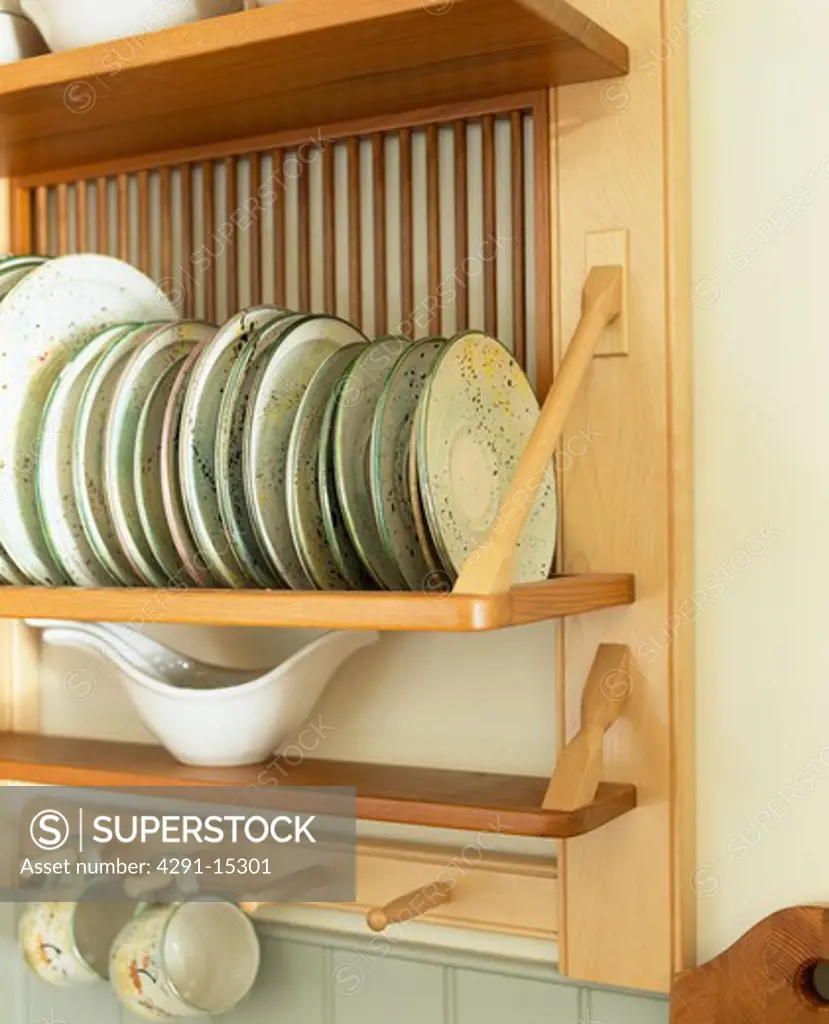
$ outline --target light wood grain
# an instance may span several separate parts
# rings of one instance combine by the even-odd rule
[[[512,156],[511,161],[511,229],[513,313],[512,333],[513,339],[513,353],[517,362],[526,370],[527,365],[526,354],[526,296],[525,201],[525,178],[523,116],[520,111],[514,111],[510,118]]]
[[[135,45],[129,61],[118,61],[111,43],[68,51],[0,68],[0,119],[4,173],[16,174],[139,153],[253,135],[280,127],[307,127],[346,118],[397,112],[423,106],[622,74],[628,65],[627,48],[563,0],[543,0],[532,9],[517,0],[456,0],[447,18],[427,15],[420,0],[284,0],[270,7],[152,33]]]
[[[64,182],[57,187],[57,201],[56,206],[57,228],[57,237],[58,241],[57,254],[59,256],[67,255],[69,251],[69,224],[68,201],[68,187]]]
[[[349,277],[349,317],[358,327],[362,322],[362,232],[361,209],[361,176],[360,171],[361,159],[359,138],[353,137],[348,140],[347,147],[348,171],[348,255]]]
[[[410,337],[414,337],[414,324],[413,320],[414,304],[413,204],[413,197],[411,133],[407,127],[400,130],[399,140],[400,150],[400,205],[401,227],[401,293],[403,332]]]
[[[457,120],[454,125],[454,169],[455,185],[454,208],[454,234],[455,268],[464,267],[468,254],[468,193],[467,148],[467,124],[465,120]],[[457,289],[456,304],[457,330],[468,329],[469,305],[468,282],[462,274]]]

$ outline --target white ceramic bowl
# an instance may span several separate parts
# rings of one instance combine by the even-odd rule
[[[173,0],[167,3],[156,0],[21,0],[22,8],[40,30],[52,50],[57,51],[135,36],[208,18],[241,11],[245,0]],[[129,59],[126,51],[120,58],[125,61]]]
[[[239,766],[259,763],[268,759],[306,722],[337,668],[358,649],[376,643],[380,635],[372,631],[338,631],[327,634],[304,648],[265,676],[250,682],[219,689],[200,690],[173,686],[159,682],[133,668],[122,678],[141,719],[166,748],[182,763],[203,766]]]
[[[0,6],[0,64],[11,63],[48,52],[48,48],[36,26],[20,12],[19,6],[5,1]]]

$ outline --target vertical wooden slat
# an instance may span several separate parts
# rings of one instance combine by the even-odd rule
[[[177,291],[172,285],[173,216],[170,177],[170,167],[164,166],[160,171],[161,217],[160,221],[161,241],[161,276],[166,285],[173,292]]]
[[[250,170],[249,177],[250,186],[249,190],[250,196],[254,203],[251,214],[252,218],[249,228],[249,264],[251,304],[257,305],[261,303],[263,290],[262,273],[262,247],[261,224],[262,208],[260,203],[261,175],[261,156],[258,152],[250,154],[249,163]]]
[[[129,181],[127,173],[120,173],[117,178],[118,202],[118,254],[120,259],[129,261]]]
[[[436,124],[427,126],[426,133],[427,180],[427,241],[428,263],[428,290],[429,334],[440,333],[443,318],[438,294],[441,277],[440,236],[439,156],[438,151],[438,136]]]
[[[109,219],[108,214],[109,202],[108,183],[106,177],[98,177],[96,184],[96,246],[98,254],[109,254]]]
[[[48,237],[48,222],[49,218],[48,209],[48,188],[45,186],[39,186],[36,190],[36,200],[35,198],[37,227],[36,234],[36,246],[38,255],[49,255],[48,250],[49,246]]]
[[[181,194],[181,254],[179,262],[184,293],[183,313],[186,318],[192,318],[195,314],[195,295],[194,280],[192,276],[193,236],[192,183],[192,171],[190,163],[183,163],[180,168]]]
[[[511,143],[512,163],[511,168],[512,252],[513,328],[513,353],[520,366],[526,369],[526,287],[525,264],[525,206],[523,116],[518,110],[511,115]]]
[[[139,172],[137,178],[139,245],[139,267],[145,273],[150,274],[151,270],[150,212],[149,189],[149,173],[145,170]]]
[[[536,393],[542,402],[552,384],[552,319],[551,296],[552,270],[551,252],[552,238],[550,199],[550,150],[549,95],[546,90],[541,93],[534,107],[533,142],[534,221],[535,225],[534,250],[535,278],[534,282],[536,365]]]
[[[385,142],[383,134],[375,134],[372,139],[373,175],[373,222],[374,244],[374,332],[378,335],[386,333],[388,329],[387,298],[387,257],[386,234],[386,193],[385,170]]]
[[[62,183],[57,186],[57,236],[58,256],[62,256],[67,254],[69,250],[69,224],[68,201],[68,184]]]
[[[203,272],[204,276],[204,290],[205,316],[208,321],[216,321],[216,299],[215,276],[216,272],[214,255],[216,248],[214,236],[215,230],[215,179],[213,161],[206,160],[201,163],[202,171],[202,213],[204,246],[206,253],[206,266]]]
[[[36,251],[33,234],[34,225],[33,212],[33,190],[29,188],[10,187],[11,212],[10,225],[11,232],[7,246],[10,252],[17,254],[30,254]]]
[[[401,282],[402,320],[405,326],[403,331],[411,338],[414,334],[414,325],[412,319],[414,300],[413,218],[411,135],[410,129],[406,128],[400,131],[399,142],[400,158],[400,200],[401,222]]]
[[[492,115],[486,115],[483,120],[482,145],[483,167],[483,221],[484,245],[483,249],[484,311],[484,324],[486,332],[493,336],[497,336],[498,328],[497,301],[497,246],[498,238],[496,224],[496,190],[494,128],[494,119]]]
[[[286,284],[285,229],[284,162],[284,151],[280,149],[275,149],[272,155],[272,179],[274,183],[273,224],[274,237],[273,241],[274,253],[275,303],[279,306],[285,306],[287,288]]]
[[[358,327],[362,321],[362,306],[361,201],[360,164],[359,138],[350,137],[347,144],[348,163],[349,201],[348,231],[349,235],[349,300],[350,318]]]
[[[455,257],[456,279],[459,283],[456,289],[456,314],[458,330],[467,329],[469,317],[469,297],[467,280],[463,272],[468,254],[468,194],[467,127],[466,122],[461,120],[454,123],[454,165],[455,187],[454,207],[455,221]]]
[[[75,183],[76,207],[76,251],[83,253],[89,251],[88,195],[87,184],[86,180],[80,180]]]
[[[227,278],[227,286],[226,290],[228,309],[228,315],[233,316],[238,310],[238,263],[237,240],[237,222],[236,218],[238,202],[237,163],[236,157],[230,157],[225,160],[225,224],[224,233],[227,240],[226,258]]]
[[[335,161],[335,146],[330,141],[323,144],[322,152],[323,156],[323,231],[324,285],[324,309],[331,314],[336,313],[336,290],[337,286],[335,229],[336,223]]]
[[[310,214],[310,175],[308,163],[300,163],[300,156],[299,152],[294,156],[298,163],[297,171],[298,199],[299,290],[299,301],[300,311],[309,312],[311,307],[311,237]]]

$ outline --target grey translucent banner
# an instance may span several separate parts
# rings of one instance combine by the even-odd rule
[[[168,902],[219,895],[238,902],[354,902],[356,885],[356,791],[343,788],[317,789],[274,786],[255,788],[177,787],[108,790],[43,787],[0,787],[0,902],[106,900]]]

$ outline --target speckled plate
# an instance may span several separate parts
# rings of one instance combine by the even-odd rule
[[[235,361],[254,333],[283,311],[276,307],[261,306],[251,308],[239,313],[218,329],[212,339],[202,348],[190,374],[183,403],[179,444],[179,468],[184,506],[191,532],[202,555],[214,575],[229,587],[242,588],[249,585],[249,581],[226,539],[220,513],[217,483],[215,473],[217,428],[221,399]]]
[[[3,396],[3,429],[0,433],[0,491],[4,494],[0,531],[0,540],[27,577],[44,586],[63,579],[50,555],[42,533],[36,506],[34,461],[43,408],[54,380],[71,355],[101,330],[115,323],[173,319],[176,311],[151,280],[130,265],[109,257],[85,254],[55,258],[32,271],[10,291],[0,305],[0,391]]]
[[[28,276],[32,271],[48,262],[48,258],[36,256],[25,256],[15,257],[4,258],[0,264],[0,300],[4,299],[18,283]]]
[[[225,534],[240,565],[253,583],[264,588],[283,588],[284,584],[270,564],[258,540],[247,508],[243,469],[243,449],[244,427],[252,386],[261,374],[268,352],[278,345],[287,329],[304,320],[306,316],[286,313],[273,319],[250,339],[233,366],[220,404],[216,437],[215,471],[220,513]]]
[[[165,416],[173,387],[186,357],[167,367],[153,385],[141,411],[136,432],[133,486],[137,497],[140,520],[155,558],[174,586],[186,587],[190,583],[197,583],[188,572],[176,547],[164,502],[162,487],[162,441]]]
[[[192,369],[202,349],[197,346],[184,361],[171,387],[162,428],[160,462],[162,498],[172,538],[181,561],[192,580],[200,586],[214,588],[222,585],[211,572],[192,535],[185,511],[179,476],[179,447],[182,409],[187,385]]]
[[[376,589],[377,585],[364,566],[350,539],[340,507],[336,489],[333,444],[333,426],[344,383],[342,377],[331,392],[321,423],[318,456],[318,471],[320,502],[326,539],[331,554],[339,572],[352,588],[360,591]]]
[[[334,422],[333,445],[337,494],[350,538],[364,564],[379,586],[392,590],[407,590],[406,581],[384,545],[374,513],[370,487],[371,433],[376,409],[395,362],[411,343],[406,338],[382,338],[370,345],[353,365],[346,377]]]
[[[111,343],[95,363],[87,379],[77,410],[72,457],[72,478],[79,516],[86,536],[96,555],[115,579],[123,585],[163,586],[163,577],[145,541],[136,554],[122,544],[114,522],[120,510],[107,492],[105,477],[107,419],[120,376],[132,354],[161,325],[156,322],[132,328]]]
[[[134,480],[137,451],[137,434],[140,415],[154,384],[170,365],[184,358],[198,345],[209,341],[217,331],[215,325],[194,321],[179,321],[159,328],[142,340],[122,362],[106,419],[104,449],[104,485],[108,506],[118,539],[130,562],[141,577],[156,586],[168,585],[172,578],[155,554],[156,545],[150,537],[157,529],[151,521],[142,518]],[[178,565],[175,572],[180,573],[182,566]]]
[[[88,539],[76,501],[73,479],[73,452],[76,447],[75,429],[79,406],[88,380],[101,356],[115,342],[140,325],[130,324],[110,327],[97,335],[77,352],[60,372],[46,401],[39,439],[36,472],[37,503],[44,537],[54,560],[69,581],[81,587],[113,586],[120,581],[99,557]]]
[[[8,585],[19,586],[27,586],[29,582],[18,569],[12,561],[5,550],[0,544],[0,583]]]
[[[411,502],[409,454],[412,429],[418,402],[434,365],[445,343],[444,338],[422,340],[409,346],[396,361],[378,404],[371,431],[370,486],[375,517],[384,546],[412,590],[422,590],[427,576],[434,567],[429,564],[419,542]]]
[[[423,396],[417,454],[419,480],[430,529],[443,559],[458,574],[471,553],[484,543],[539,416],[539,406],[528,380],[508,351],[499,342],[480,333],[463,333],[452,340],[439,357]],[[552,566],[556,540],[557,510],[554,471],[552,463],[518,544],[514,582],[523,583],[547,579]]]
[[[290,527],[301,565],[316,587],[322,590],[345,590],[350,588],[349,579],[339,570],[337,561],[328,544],[324,525],[319,484],[319,460],[321,425],[334,387],[365,349],[364,344],[355,344],[336,350],[321,365],[310,381],[299,406],[289,440],[286,473],[286,493]]]
[[[420,549],[428,569],[424,584],[420,589],[430,591],[451,589],[457,575],[444,566],[429,529],[419,483],[417,455],[421,401],[415,413],[409,440],[407,460],[407,482],[410,498],[414,526]]]
[[[288,518],[285,481],[288,445],[296,413],[308,383],[325,358],[338,348],[366,340],[360,331],[346,322],[334,317],[318,316],[306,318],[289,329],[265,360],[253,388],[245,422],[243,464],[248,510],[259,540],[274,568],[287,585],[295,589],[313,589],[313,584],[304,570],[295,549]]]

